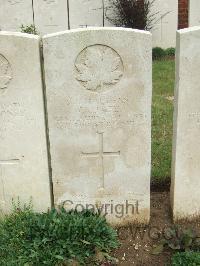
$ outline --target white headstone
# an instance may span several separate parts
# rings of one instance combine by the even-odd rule
[[[22,204],[30,202],[31,197],[35,210],[40,211],[46,210],[51,205],[47,153],[47,149],[45,131],[45,122],[40,60],[39,37],[18,33],[0,32],[0,126],[0,211],[6,212],[12,207],[12,198],[16,203],[18,196]]]
[[[67,0],[34,0],[34,19],[36,28],[39,32],[39,33],[43,35],[44,34],[52,33],[60,31],[63,31],[68,29],[68,11]]]
[[[32,4],[32,0],[0,0],[0,30],[15,31],[20,32],[22,24],[25,26],[29,26],[33,24],[33,15]]]
[[[200,27],[193,27],[195,28],[186,29],[178,31],[177,36],[176,74],[176,87],[175,110],[174,118],[173,155],[172,183],[171,192],[171,197],[173,209],[174,219],[187,218],[191,218],[194,216],[200,215],[200,195],[199,191],[200,183],[200,84],[199,80],[200,76]]]
[[[104,26],[107,27],[115,27],[114,22],[112,21],[115,16],[115,9],[113,7],[112,0],[104,0]]]
[[[93,26],[103,26],[103,4],[102,0],[69,0],[69,13],[70,27],[71,29],[78,28],[83,28]]]
[[[198,0],[190,0],[189,3],[189,25],[190,27],[195,26],[199,26],[200,24],[200,1]]]
[[[153,25],[153,29],[151,30],[153,37],[153,47],[160,47],[164,48],[175,47],[176,45],[176,33],[178,26],[178,0],[156,0],[153,5],[152,8],[152,16],[153,14],[155,19]]]
[[[151,33],[129,29],[111,28],[92,28],[88,30],[75,30],[53,35],[46,36],[43,41],[44,49],[45,70],[47,94],[49,127],[54,191],[56,205],[64,203],[66,208],[76,208],[78,203],[86,207],[89,203],[107,210],[108,214],[107,218],[113,224],[124,224],[138,220],[140,222],[148,222],[150,213],[150,193],[151,137],[151,92],[152,88],[151,79],[152,66],[151,61]],[[118,212],[123,212],[120,218]],[[108,204],[107,208],[104,204]]]

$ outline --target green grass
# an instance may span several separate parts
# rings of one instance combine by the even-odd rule
[[[91,263],[91,265],[96,265],[97,260],[109,259],[108,253],[114,248],[118,247],[117,232],[107,224],[105,218],[91,212],[87,211],[80,213],[74,211],[68,212],[61,208],[59,211],[53,210],[43,214],[35,213],[29,208],[22,209],[22,211],[18,208],[10,215],[0,221],[0,265],[5,266],[33,266],[46,265],[50,266],[73,265],[83,265]]]
[[[172,262],[171,266],[199,266],[200,264],[200,252],[185,252],[181,253],[175,253],[172,258]]]
[[[153,95],[152,118],[152,182],[161,183],[170,180],[171,174],[171,160],[172,148],[173,108],[173,101],[171,97],[174,95],[175,68],[175,64],[173,60],[169,60],[165,61],[154,61],[153,66]]]

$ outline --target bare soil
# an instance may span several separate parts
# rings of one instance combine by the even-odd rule
[[[171,213],[170,208],[169,192],[151,192],[151,220],[148,226],[144,226],[140,228],[136,226],[131,226],[124,228],[120,228],[118,231],[119,237],[121,244],[120,248],[116,250],[113,254],[114,257],[118,259],[119,262],[118,265],[128,266],[132,265],[139,266],[162,266],[166,265],[170,263],[171,255],[171,251],[166,251],[159,255],[152,255],[152,249],[154,245],[159,243],[159,241],[165,237],[165,233],[167,229],[173,226]]]
[[[113,257],[117,258],[118,262],[117,265],[126,266],[134,265],[135,266],[169,266],[170,264],[172,255],[174,251],[165,249],[161,254],[157,255],[153,255],[152,252],[154,246],[159,244],[161,240],[165,239],[169,239],[168,230],[175,228],[172,219],[170,204],[169,192],[168,190],[169,186],[165,186],[166,191],[158,192],[156,188],[153,193],[151,191],[151,218],[149,226],[141,226],[133,225],[128,227],[118,228],[118,233],[121,245],[112,255]],[[187,220],[179,221],[176,225],[180,229],[191,229],[195,231],[197,237],[200,239],[200,217],[191,221]],[[105,264],[106,266],[110,264]]]

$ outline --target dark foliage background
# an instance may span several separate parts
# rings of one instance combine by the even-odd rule
[[[109,5],[106,12],[106,17],[110,22],[119,27],[123,27],[132,28],[143,30],[150,30],[152,29],[156,19],[156,17],[155,17],[157,13],[152,13],[152,8],[156,0],[109,0]]]

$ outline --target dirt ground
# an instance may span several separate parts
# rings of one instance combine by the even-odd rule
[[[160,240],[164,238],[167,228],[171,228],[173,225],[171,216],[169,196],[169,192],[152,192],[151,195],[151,220],[149,226],[139,228],[132,226],[125,228],[120,228],[118,232],[121,245],[119,249],[114,252],[113,256],[119,260],[118,265],[128,266],[132,265],[139,266],[164,266],[170,262],[171,255],[170,251],[166,251],[159,255],[152,255],[151,253],[153,245],[157,244]]]
[[[161,192],[155,192],[158,190],[154,188],[154,192],[151,192],[151,218],[149,226],[132,226],[124,228],[119,228],[118,233],[121,244],[120,248],[115,251],[112,255],[119,261],[117,265],[126,266],[134,265],[135,266],[170,266],[171,257],[174,251],[168,249],[164,249],[164,252],[159,255],[153,255],[152,252],[153,246],[159,244],[161,240],[168,239],[169,235],[169,230],[175,228],[175,225],[173,224],[170,205],[169,192],[165,191]],[[195,231],[195,236],[200,239],[200,217],[192,221],[185,220],[179,221],[176,225],[180,230],[185,229],[191,229]],[[170,188],[168,186],[167,190]]]
[[[132,265],[137,266],[169,266],[170,264],[173,251],[169,249],[165,249],[161,254],[157,255],[153,255],[152,252],[153,246],[159,244],[161,240],[165,239],[165,240],[169,239],[170,234],[166,233],[171,229],[175,229],[175,225],[173,224],[171,210],[170,205],[169,190],[169,186],[167,185],[159,187],[155,186],[152,190],[151,195],[151,218],[149,226],[130,226],[125,228],[121,228],[118,230],[118,234],[121,246],[111,255],[118,260],[119,263],[113,265],[130,266]],[[176,225],[179,229],[177,230],[191,229],[195,232],[195,236],[200,239],[200,217],[192,221],[185,220],[179,221]],[[107,263],[102,266],[110,266],[114,264]]]

